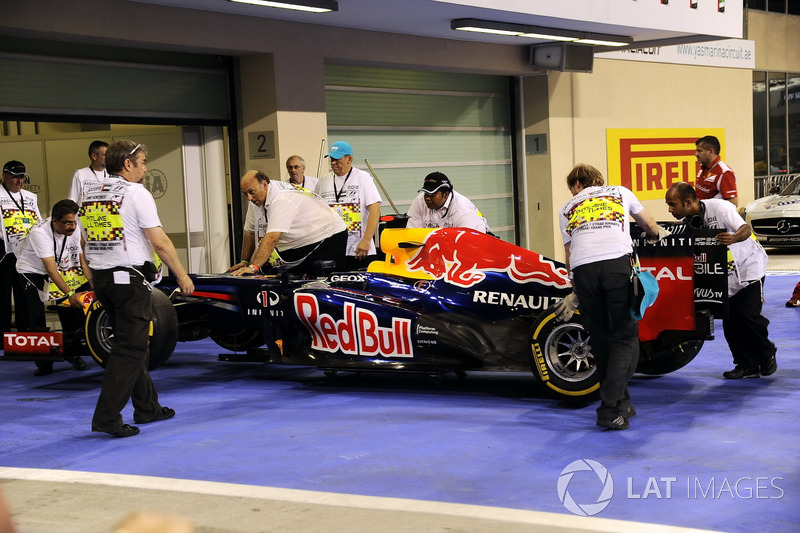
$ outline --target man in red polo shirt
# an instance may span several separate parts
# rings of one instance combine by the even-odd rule
[[[738,207],[738,197],[736,183],[736,177],[733,171],[726,163],[722,161],[719,155],[721,147],[719,140],[714,136],[709,135],[696,140],[696,157],[701,166],[695,181],[695,188],[698,199],[726,199]]]

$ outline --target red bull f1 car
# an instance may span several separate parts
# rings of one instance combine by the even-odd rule
[[[394,371],[431,373],[485,371],[529,372],[551,392],[559,397],[580,398],[589,396],[599,387],[589,334],[583,329],[579,310],[567,323],[558,321],[552,308],[572,290],[565,265],[486,234],[463,228],[385,229],[380,243],[387,260],[373,262],[366,271],[333,272],[315,279],[295,279],[284,273],[246,277],[222,275],[192,275],[197,291],[189,297],[177,294],[175,282],[167,276],[155,292],[155,315],[149,367],[156,368],[170,356],[177,342],[209,337],[228,351],[243,352],[263,362],[313,366],[328,371]],[[635,238],[642,267],[651,270],[659,281],[660,295],[640,323],[640,358],[637,372],[659,374],[674,371],[690,362],[713,333],[713,316],[724,314],[727,303],[725,246],[717,245],[711,234],[685,233],[685,226],[674,226],[672,235],[653,245]],[[85,326],[86,347],[101,365],[107,357],[112,330],[102,307],[96,300],[88,308]]]

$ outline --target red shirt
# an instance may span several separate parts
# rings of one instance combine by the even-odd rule
[[[718,157],[710,167],[701,166],[695,181],[695,188],[698,199],[708,199],[717,198],[726,199],[737,197],[736,177],[732,169]]]

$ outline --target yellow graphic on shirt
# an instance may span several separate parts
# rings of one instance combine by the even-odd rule
[[[11,240],[15,240],[25,236],[39,219],[35,211],[29,210],[22,211],[18,209],[2,209],[2,214],[4,230],[6,234]]]
[[[590,197],[574,206],[567,214],[569,222],[567,227],[567,231],[570,235],[575,229],[583,224],[588,223],[602,221],[611,221],[620,223],[624,223],[624,208],[621,197],[613,196],[599,196],[595,197]]]
[[[359,203],[337,203],[330,205],[340,216],[345,223],[349,232],[361,233],[362,225],[362,215],[360,205]]]
[[[70,290],[77,290],[82,285],[87,282],[87,278],[83,274],[81,267],[72,267],[68,269],[60,271],[61,276],[63,280],[68,286]],[[49,289],[49,299],[53,300],[62,298],[66,296],[57,286],[54,282],[50,282]]]
[[[79,212],[79,217],[82,224],[86,231],[87,242],[103,242],[120,241],[124,240],[122,216],[119,213],[120,203],[112,201],[95,201],[84,203]]]

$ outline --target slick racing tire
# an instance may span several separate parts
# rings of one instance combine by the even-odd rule
[[[533,373],[552,395],[565,399],[591,399],[599,387],[599,382],[594,357],[591,352],[588,333],[580,322],[579,310],[569,321],[563,322],[556,319],[553,307],[542,313],[533,326],[531,332],[531,362]]]
[[[639,362],[636,369],[637,372],[648,375],[658,375],[670,373],[685,366],[695,358],[704,344],[704,340],[690,340],[673,345],[650,356],[646,355],[643,349],[640,353]]]
[[[216,344],[225,349],[234,352],[245,351],[258,348],[264,344],[259,330],[241,327],[225,331],[215,330],[211,332],[210,337]]]
[[[155,289],[152,296],[153,310],[153,333],[150,339],[149,350],[148,370],[152,370],[163,364],[172,354],[177,343],[178,331],[177,313],[168,297],[162,291]],[[94,300],[88,310],[85,323],[86,344],[92,357],[101,367],[105,368],[110,353],[111,341],[113,334],[109,316],[98,300]]]

